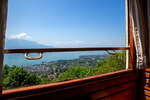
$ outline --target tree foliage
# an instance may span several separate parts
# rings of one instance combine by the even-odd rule
[[[91,67],[77,66],[71,66],[73,67],[69,67],[67,71],[58,76],[58,77],[57,81],[61,81],[74,79],[79,78],[85,77],[93,75],[95,75],[96,69],[97,68]]]
[[[31,74],[27,71],[23,69],[25,68],[21,67],[14,66],[13,69],[12,67],[7,76],[7,78],[6,76],[3,80],[3,85],[4,89],[12,88],[16,87],[25,86],[36,84],[38,84],[42,81],[41,80],[36,74]]]
[[[2,75],[3,80],[5,78],[6,78],[11,68],[12,67],[9,67],[6,63],[3,68]]]
[[[97,67],[97,72],[95,73],[100,74],[111,72],[112,72],[120,70],[125,69],[126,63],[126,52],[124,51],[122,52],[121,52],[111,56],[103,61],[98,61],[98,63],[96,67]]]

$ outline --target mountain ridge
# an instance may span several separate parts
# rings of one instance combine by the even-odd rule
[[[28,48],[26,49],[31,48],[55,48],[53,46],[49,45],[50,46],[46,45],[40,44],[35,41],[22,39],[7,39],[5,42],[5,49],[23,49]]]

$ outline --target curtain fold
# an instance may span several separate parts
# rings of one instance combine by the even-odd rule
[[[131,17],[132,25],[133,35],[134,41],[136,52],[136,68],[139,69],[144,69],[148,67],[147,65],[148,63],[148,57],[146,48],[147,50],[148,48],[146,47],[148,47],[146,42],[149,42],[145,40],[148,38],[146,37],[147,31],[146,32],[147,28],[145,21],[144,14],[144,9],[142,7],[142,3],[138,0],[129,0],[129,13],[131,14],[129,14]]]
[[[8,4],[8,0],[0,0],[0,86],[1,90],[0,88],[0,93],[2,93],[2,69],[3,63],[4,53],[3,53],[5,42],[5,38],[6,26],[7,14]]]

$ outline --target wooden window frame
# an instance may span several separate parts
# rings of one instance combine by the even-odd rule
[[[117,75],[121,75],[125,73],[131,74],[135,69],[135,50],[133,38],[132,31],[131,20],[129,14],[129,4],[128,0],[126,0],[126,33],[128,38],[127,39],[127,44],[129,44],[129,46],[125,47],[110,47],[92,48],[54,48],[36,49],[6,49],[4,50],[4,54],[21,53],[33,53],[56,52],[69,52],[86,51],[98,51],[115,50],[125,50],[130,51],[126,53],[129,54],[129,67],[128,69],[115,72],[108,73],[100,75],[93,76],[86,78],[72,80],[61,82],[55,83],[51,83],[40,85],[31,86],[19,88],[18,89],[14,89],[6,90],[2,91],[2,97],[13,98],[22,98],[28,96],[39,95],[39,93],[42,94],[38,91],[46,91],[42,93],[46,93],[47,93],[47,89],[49,89],[48,93],[49,92],[51,93],[55,92],[60,91],[64,89],[72,88],[78,86],[78,85],[87,84],[91,82],[94,82],[94,80],[99,80],[103,82],[104,82],[107,80],[111,80],[113,76],[114,77],[120,77]],[[27,95],[23,94],[26,93],[27,93]]]

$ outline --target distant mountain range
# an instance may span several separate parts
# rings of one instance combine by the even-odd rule
[[[38,43],[34,41],[21,39],[6,39],[5,48],[8,49],[18,49],[31,48],[53,48],[53,46],[43,45]]]

